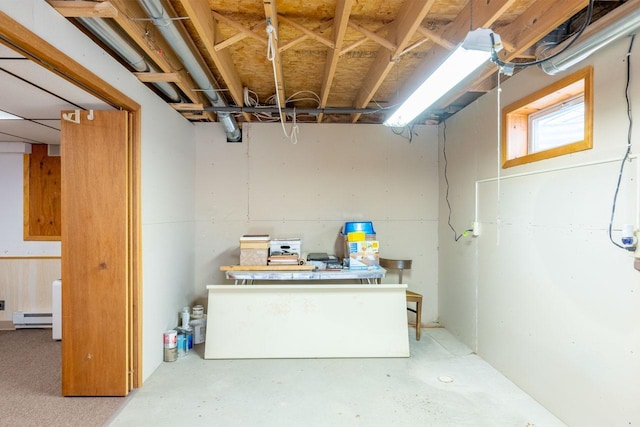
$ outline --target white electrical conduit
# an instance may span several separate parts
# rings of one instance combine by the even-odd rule
[[[104,20],[101,18],[78,18],[79,21],[97,37],[112,49],[129,64],[132,68],[138,72],[148,72],[146,71],[156,72],[153,66],[147,63],[142,55],[140,54]],[[173,102],[180,102],[181,98],[179,94],[171,84],[163,82],[152,83]]]
[[[187,70],[195,82],[208,98],[214,106],[227,106],[226,102],[217,94],[217,88],[213,87],[212,83],[195,56],[168,15],[160,0],[139,0],[140,4],[151,19],[156,28],[158,29],[180,59]],[[219,119],[224,126],[228,141],[235,142],[241,140],[241,133],[235,118],[228,113],[221,113],[217,114]]]
[[[508,175],[503,175],[499,177],[489,178],[478,180],[475,181],[475,203],[474,222],[478,222],[479,196],[478,198],[479,184],[503,180],[523,177],[546,173],[572,169],[616,162],[621,162],[624,158],[616,158],[614,159],[606,159],[590,162],[572,165],[562,166],[554,168],[544,169],[516,174]],[[636,204],[635,229],[638,229],[640,222],[640,164],[636,168]],[[628,155],[628,161],[634,160],[638,158],[637,154]]]
[[[478,195],[479,189],[479,184],[497,181],[498,183],[502,180],[517,178],[559,171],[610,163],[621,162],[624,158],[617,158],[613,159],[606,159],[579,164],[563,166],[554,168],[544,169],[516,174],[499,176],[492,178],[488,178],[475,181],[475,201],[474,224],[479,224],[478,213],[478,209],[479,199]],[[634,230],[640,229],[640,165],[636,165],[636,212]],[[475,292],[476,303],[475,310],[475,351],[478,352],[478,326],[479,322],[478,303],[479,293],[477,279],[476,277]],[[638,159],[638,155],[633,154],[626,157],[629,161]],[[497,233],[499,233],[500,221],[498,216]],[[498,192],[498,201],[501,195]],[[636,251],[636,256],[639,254]]]

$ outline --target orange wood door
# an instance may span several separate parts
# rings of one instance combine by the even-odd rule
[[[61,124],[62,224],[62,395],[67,396],[125,396],[129,390],[129,348],[130,338],[128,252],[128,167],[129,145],[128,113],[124,111],[94,111],[92,121],[88,117],[88,112],[80,111],[79,124],[63,119]]]

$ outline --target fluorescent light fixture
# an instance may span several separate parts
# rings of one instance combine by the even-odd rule
[[[0,111],[0,120],[23,120],[23,118],[6,112],[1,110]]]
[[[492,30],[480,28],[474,31],[469,32],[462,44],[457,47],[453,52],[416,90],[384,123],[384,125],[394,127],[402,127],[407,125],[416,117],[491,58],[493,43],[495,51],[501,49],[500,38],[496,33],[492,36]]]

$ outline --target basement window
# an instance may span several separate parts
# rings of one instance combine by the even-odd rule
[[[592,93],[593,67],[587,67],[503,109],[502,114],[503,125],[502,146],[502,167],[506,168],[572,153],[592,148],[593,97]]]

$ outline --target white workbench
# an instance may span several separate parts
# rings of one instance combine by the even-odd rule
[[[278,284],[271,285],[236,286],[232,285],[209,285],[205,355],[205,359],[260,358],[376,357],[409,357],[409,351],[405,284]]]

